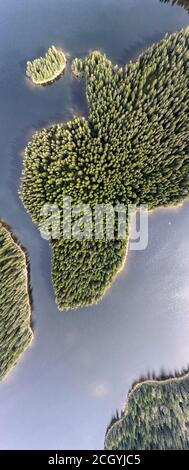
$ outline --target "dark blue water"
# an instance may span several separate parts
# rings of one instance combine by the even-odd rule
[[[101,48],[115,62],[123,64],[165,34],[189,24],[189,15],[180,7],[162,4],[157,0],[18,0],[0,0],[0,210],[0,214],[11,226],[28,251],[30,257],[34,307],[33,316],[35,338],[32,346],[6,380],[0,384],[0,448],[31,448],[93,449],[102,448],[106,426],[115,410],[123,404],[129,387],[134,379],[150,370],[158,372],[163,368],[168,371],[188,365],[189,351],[189,236],[189,203],[177,210],[158,211],[150,216],[149,247],[143,252],[130,252],[125,269],[100,304],[92,308],[60,313],[55,306],[50,276],[50,251],[47,243],[42,239],[25,211],[17,195],[22,163],[21,151],[34,130],[50,123],[69,119],[75,114],[87,114],[84,89],[71,75],[69,66],[64,77],[50,87],[40,88],[34,87],[26,81],[24,74],[26,61],[43,53],[52,44],[63,47],[72,57],[83,56],[91,49]]]

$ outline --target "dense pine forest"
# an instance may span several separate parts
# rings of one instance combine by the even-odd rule
[[[30,326],[30,318],[31,310],[28,289],[28,279],[26,257],[22,249],[12,237],[8,229],[0,221],[0,313],[1,311],[0,320],[0,380],[2,380],[9,371],[16,363],[21,354],[24,352],[31,342],[33,336]]]
[[[182,377],[175,379],[169,379],[161,382],[155,381],[147,381],[135,386],[129,395],[125,411],[120,419],[118,415],[107,431],[105,442],[105,449],[124,450],[180,450],[189,449],[189,372]]]
[[[182,6],[185,10],[189,12],[189,0],[160,0],[161,2],[166,3],[171,3],[173,5],[178,5]]]
[[[164,38],[161,42],[152,46],[134,62],[120,68],[112,63],[102,52],[94,51],[84,60],[75,59],[72,65],[73,73],[85,80],[89,110],[88,119],[76,117],[70,122],[56,125],[35,133],[25,150],[24,167],[22,179],[21,196],[25,207],[31,215],[34,222],[40,224],[45,219],[40,213],[45,203],[57,204],[63,218],[63,197],[71,196],[74,204],[86,203],[94,210],[95,203],[108,205],[127,204],[148,204],[150,209],[162,206],[176,205],[189,196],[189,88],[189,28]],[[118,239],[116,226],[114,240],[95,240],[94,234],[91,240],[64,239],[52,240],[53,260],[52,275],[58,307],[61,309],[93,304],[101,298],[125,259],[127,244],[127,233],[124,240]]]
[[[44,57],[38,58],[31,62],[28,60],[27,65],[26,75],[36,84],[44,84],[52,81],[60,75],[64,70],[66,66],[66,59],[65,55],[63,51],[52,46],[46,53]]]

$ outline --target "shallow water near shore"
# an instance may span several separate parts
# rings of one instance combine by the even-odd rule
[[[145,251],[129,251],[126,265],[103,300],[96,306],[90,308],[59,312],[55,305],[50,273],[51,255],[48,243],[41,238],[38,231],[25,211],[18,196],[18,191],[22,165],[21,152],[34,130],[55,122],[71,119],[74,114],[88,115],[85,92],[82,84],[71,75],[70,64],[72,58],[85,56],[90,49],[103,49],[115,63],[122,65],[153,43],[159,41],[166,32],[172,32],[189,25],[189,15],[180,7],[161,3],[157,0],[19,0],[0,0],[1,9],[0,26],[1,49],[0,54],[0,140],[1,144],[0,163],[0,215],[11,227],[28,252],[31,264],[34,340],[31,347],[5,381],[0,384],[0,449],[95,449],[102,448],[106,428],[117,407],[124,405],[127,393],[134,380],[150,371],[171,373],[189,364],[189,216],[189,202],[176,209],[160,209],[149,215],[149,244]],[[43,54],[51,44],[62,47],[70,56],[65,74],[50,87],[33,87],[25,78],[25,67],[26,61]]]

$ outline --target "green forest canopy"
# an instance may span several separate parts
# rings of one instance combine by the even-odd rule
[[[112,63],[102,52],[94,51],[84,60],[75,59],[71,68],[75,74],[85,79],[89,111],[88,118],[74,117],[71,122],[55,125],[35,133],[25,150],[24,167],[22,179],[21,196],[25,207],[31,215],[34,222],[38,224],[44,220],[40,212],[45,203],[57,204],[63,215],[63,196],[71,196],[75,204],[86,203],[93,209],[95,204],[112,204],[115,208],[116,204],[148,204],[150,209],[162,206],[175,205],[189,196],[189,88],[189,28],[165,37],[161,42],[152,46],[134,62],[120,68]],[[101,298],[123,262],[127,247],[127,237],[123,240],[118,239],[115,228],[115,239],[97,241],[94,237],[89,240],[64,239],[52,240],[53,261],[52,276],[58,307],[61,309],[93,304]]]
[[[60,49],[55,48],[55,45],[49,48],[44,57],[41,57],[32,61],[32,62],[28,61],[27,66],[26,75],[31,78],[34,83],[38,84],[46,83],[54,79],[63,72],[66,66],[66,58],[64,52]]]
[[[0,309],[1,313],[0,318],[0,380],[2,380],[9,371],[16,363],[21,354],[25,351],[31,342],[33,335],[30,326],[30,318],[31,310],[27,282],[27,274],[26,257],[20,246],[15,242],[7,228],[0,222]]]
[[[121,418],[119,418],[110,426],[105,438],[105,449],[110,450],[180,450],[189,449],[189,373],[181,378],[165,380],[164,382],[152,381],[147,381],[135,386],[129,395],[124,414]]]

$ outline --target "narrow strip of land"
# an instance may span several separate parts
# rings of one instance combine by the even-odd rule
[[[15,365],[22,354],[30,345],[33,338],[33,334],[30,323],[31,321],[31,303],[29,289],[29,268],[27,255],[25,250],[20,244],[8,226],[4,222],[0,220],[0,306],[1,310],[0,333],[0,380],[4,379],[10,371]]]

